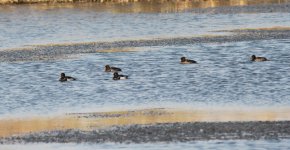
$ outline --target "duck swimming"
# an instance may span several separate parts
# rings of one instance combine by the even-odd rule
[[[70,80],[75,80],[77,79],[69,76],[66,76],[65,73],[61,73],[59,81],[64,82]]]
[[[251,56],[251,61],[261,62],[262,61],[268,61],[268,59],[264,57],[257,57],[254,55]]]
[[[188,59],[185,58],[187,57],[181,57],[181,62],[179,63],[184,64],[189,64],[198,63],[196,61]]]
[[[106,65],[105,68],[105,72],[120,72],[123,71],[119,68],[115,67],[111,67],[108,65]]]
[[[128,79],[128,76],[126,75],[119,75],[118,72],[114,72],[113,76],[113,80],[119,80]]]

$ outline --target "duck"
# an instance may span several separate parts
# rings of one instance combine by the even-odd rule
[[[128,79],[128,76],[126,75],[119,75],[118,72],[114,72],[113,76],[113,80],[121,80]]]
[[[196,61],[188,59],[185,58],[187,57],[181,57],[181,62],[179,63],[184,64],[189,64],[198,63]]]
[[[119,68],[115,67],[111,67],[108,65],[106,65],[105,68],[105,72],[120,72],[123,71]]]
[[[76,78],[70,76],[66,76],[65,73],[61,73],[59,80],[60,82],[64,82],[70,80],[76,80]]]
[[[262,61],[268,61],[268,59],[264,57],[257,57],[254,55],[251,56],[251,61],[261,62]]]

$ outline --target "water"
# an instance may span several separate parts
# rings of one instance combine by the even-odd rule
[[[165,107],[249,107],[264,107],[277,108],[290,105],[289,67],[290,62],[289,39],[273,39],[252,41],[217,43],[205,43],[182,45],[142,47],[134,47],[128,52],[98,52],[86,54],[75,54],[72,58],[42,61],[0,62],[0,117],[30,115],[44,115],[58,113],[101,111],[105,110]],[[30,5],[18,5],[16,6],[0,6],[0,47],[1,51],[12,49],[24,48],[30,45],[100,41],[116,41],[130,39],[174,38],[181,37],[203,36],[210,34],[221,34],[211,31],[245,28],[259,28],[281,26],[290,26],[290,13],[276,11],[268,13],[194,13],[190,11],[175,11],[167,13],[159,12],[120,12],[118,8],[101,9],[97,6],[81,7],[34,7]],[[268,149],[289,149],[289,139],[281,141],[206,141],[190,143],[158,144],[132,144],[128,145],[102,144],[93,145],[71,144],[49,144],[44,146],[50,149],[69,149],[73,148],[90,149],[156,149],[161,149],[165,146],[170,149],[196,147],[202,149],[216,149],[220,144],[222,149],[236,147],[242,149],[261,148]],[[112,74],[103,71],[106,64],[122,68],[122,74],[129,75],[129,80],[117,81],[112,81]],[[77,78],[77,81],[61,83],[57,80],[61,72]],[[253,54],[266,57],[272,61],[258,63],[250,62],[250,56]],[[179,60],[183,56],[196,60],[199,64],[187,65],[180,65]],[[37,149],[43,145],[28,145],[2,146],[7,149],[16,149],[24,147]]]
[[[208,34],[213,34],[211,31],[219,30],[245,28],[260,28],[263,22],[263,27],[284,26],[288,26],[290,21],[289,13],[264,13],[254,14],[244,13],[238,14],[214,13],[208,12],[203,14],[188,12],[164,13],[117,13],[118,8],[102,10],[98,6],[76,7],[78,6],[61,8],[55,7],[43,7],[39,6],[39,8],[28,5],[22,5],[18,6],[0,6],[0,49],[17,48],[30,45],[41,44],[82,42],[101,41],[115,41],[127,39],[150,39],[155,38],[193,36]]]
[[[1,63],[1,82],[0,99],[2,99],[0,107],[0,112],[2,115],[9,114],[15,114],[36,113],[45,114],[51,112],[68,112],[96,110],[104,108],[119,107],[131,108],[138,107],[170,107],[176,104],[190,106],[233,106],[240,107],[249,105],[270,107],[275,106],[289,106],[290,102],[288,93],[290,86],[286,84],[290,81],[287,71],[290,69],[289,63],[290,63],[288,47],[289,40],[267,40],[265,41],[258,41],[227,43],[220,44],[212,43],[193,45],[162,47],[139,47],[137,51],[129,52],[97,53],[80,55],[73,59],[51,61],[29,62]],[[112,73],[107,73],[103,71],[106,64],[110,64],[123,69],[123,74],[128,75],[130,79],[125,81],[112,81]],[[253,53],[259,55],[267,56],[271,61],[260,63],[253,63],[249,61],[250,57]],[[59,74],[64,71],[68,75],[78,78],[78,81],[62,83],[58,82]],[[199,64],[187,65],[183,65],[179,64],[181,55],[197,60]]]
[[[227,141],[221,141],[218,140],[214,141],[203,141],[184,143],[164,143],[142,144],[114,144],[110,143],[102,144],[43,144],[21,145],[3,145],[4,149],[11,150],[21,149],[25,150],[36,149],[42,149],[47,150],[45,149],[73,150],[84,149],[84,150],[107,149],[120,149],[124,150],[133,149],[146,149],[153,150],[157,149],[161,150],[166,149],[166,150],[183,149],[204,149],[208,150],[225,149],[242,149],[240,150],[249,149],[276,149],[289,149],[289,140],[273,141],[263,141],[265,140],[257,141],[247,141],[243,140]]]

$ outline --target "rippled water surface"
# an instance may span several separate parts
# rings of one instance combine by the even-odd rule
[[[133,47],[129,51],[121,52],[99,52],[87,54],[74,54],[71,59],[61,59],[45,61],[1,62],[0,67],[0,105],[0,115],[27,114],[45,114],[50,112],[94,111],[106,108],[166,107],[179,105],[196,106],[222,106],[226,105],[235,106],[282,106],[289,105],[289,67],[290,62],[289,39],[274,39],[272,40],[263,40],[238,42],[189,44],[185,45],[178,44],[169,46]],[[47,44],[98,41],[104,41],[134,39],[146,39],[170,37],[175,38],[186,36],[201,36],[219,33],[211,31],[245,28],[259,28],[281,26],[286,26],[290,24],[290,13],[276,11],[269,13],[223,13],[211,13],[211,11],[204,13],[194,13],[190,11],[173,11],[166,13],[152,10],[152,12],[129,13],[118,7],[107,8],[96,5],[81,6],[75,5],[56,7],[37,5],[9,5],[0,7],[0,31],[1,49],[20,48],[33,44]],[[123,74],[129,75],[130,80],[122,81],[112,81],[112,74],[103,72],[106,63],[123,69]],[[57,82],[60,72],[76,77],[78,81],[63,83]],[[253,63],[249,61],[251,54],[264,56],[271,60],[267,62]],[[188,65],[182,65],[178,62],[183,55],[198,61],[198,64]]]
[[[42,61],[0,62],[0,117],[26,115],[42,115],[58,113],[81,112],[121,109],[133,109],[141,107],[213,107],[245,107],[249,106],[277,108],[290,105],[290,80],[289,75],[290,65],[290,39],[278,39],[212,43],[210,42],[183,45],[179,43],[169,46],[131,47],[129,51],[98,51],[94,53],[76,54],[67,59],[46,60]],[[185,11],[148,11],[123,12],[115,8],[108,10],[97,6],[77,7],[37,7],[29,5],[0,6],[0,50],[23,49],[29,45],[84,42],[97,41],[116,41],[130,39],[143,39],[188,37],[221,34],[213,31],[246,28],[260,28],[282,26],[290,27],[290,13],[276,11],[264,13],[216,13],[209,11],[205,13],[195,13],[189,10]],[[204,149],[216,149],[216,145],[221,145],[222,149],[235,146],[241,149],[255,147],[289,149],[289,141],[235,141],[184,143],[179,144],[109,145],[104,144],[98,145],[48,145],[47,148],[69,149],[73,148],[90,149],[120,149],[156,149],[163,149],[163,145],[170,149],[194,147]],[[122,68],[122,74],[129,75],[129,80],[113,81],[111,73],[103,72],[106,64]],[[74,81],[61,83],[58,79],[61,71],[78,79]],[[264,56],[271,60],[266,62],[251,62],[249,57],[253,54]],[[180,65],[179,60],[183,56],[196,60],[199,64]],[[23,145],[18,146],[7,146],[6,149],[17,149]],[[39,145],[29,145],[28,148],[38,149]]]
[[[138,47],[136,51],[128,52],[98,53],[78,55],[74,59],[50,61],[30,62],[1,63],[1,75],[0,73],[1,82],[0,99],[2,99],[0,107],[0,114],[22,114],[26,112],[32,112],[45,113],[53,111],[75,111],[98,110],[102,108],[119,107],[129,107],[147,106],[160,107],[173,106],[176,104],[183,104],[189,106],[224,106],[222,105],[245,106],[249,105],[256,106],[285,106],[290,104],[289,95],[290,86],[287,84],[290,80],[288,70],[290,69],[289,40],[268,40],[264,41],[257,41],[216,44],[218,43],[179,46],[161,47]],[[112,74],[104,72],[104,65],[109,64],[119,67],[123,69],[123,74],[129,75],[130,80],[112,81]],[[77,78],[79,80],[63,83],[58,82],[59,72],[66,72],[67,74]],[[260,55],[266,56],[272,61],[264,62],[250,62],[249,58],[253,53]],[[199,64],[185,65],[179,64],[180,56],[187,56],[196,60]]]
[[[4,145],[3,147],[10,150],[23,149],[23,150],[36,149],[51,149],[68,150],[66,149],[73,150],[84,149],[84,150],[107,149],[120,149],[124,150],[137,149],[155,150],[156,149],[164,150],[187,149],[205,149],[209,150],[230,149],[236,149],[240,150],[251,149],[267,149],[271,150],[276,149],[288,149],[290,148],[289,144],[289,140],[273,141],[266,141],[262,140],[258,141],[246,141],[242,140],[230,141],[220,141],[204,141],[185,143],[165,143],[143,144],[110,144],[112,143],[104,144],[49,144],[45,144],[23,145]]]
[[[245,28],[253,28],[279,26],[288,26],[290,23],[289,13],[244,13],[234,14],[225,12],[221,13],[213,11],[209,11],[205,13],[195,13],[190,11],[192,9],[185,7],[188,11],[184,12],[180,12],[174,9],[168,9],[169,13],[162,13],[162,7],[179,8],[179,5],[174,5],[170,7],[166,5],[156,8],[136,6],[132,8],[122,7],[114,7],[92,5],[86,6],[71,5],[62,7],[25,5],[0,6],[0,40],[1,42],[0,49],[15,48],[36,44],[64,43],[98,41],[106,41],[130,39],[138,39],[171,37],[192,36],[207,34],[214,34],[210,31],[219,30]],[[130,10],[134,11],[136,9],[144,13],[128,13],[126,10]],[[147,12],[147,8],[153,12]],[[271,8],[266,8],[266,10],[271,10]]]

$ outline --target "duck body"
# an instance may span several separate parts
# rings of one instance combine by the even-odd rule
[[[105,68],[105,72],[120,72],[123,71],[119,68],[115,67],[111,67],[108,65],[106,65]]]
[[[128,76],[126,75],[119,75],[116,71],[113,75],[113,80],[121,80],[128,79]]]
[[[76,80],[76,78],[70,76],[66,76],[65,73],[61,73],[61,77],[59,79],[60,82],[64,82],[70,80]]]
[[[187,57],[181,57],[181,62],[179,63],[184,64],[191,64],[198,63],[196,61],[188,59],[185,58]]]
[[[251,61],[261,62],[264,61],[268,61],[268,59],[264,57],[257,57],[254,55],[251,56]]]

